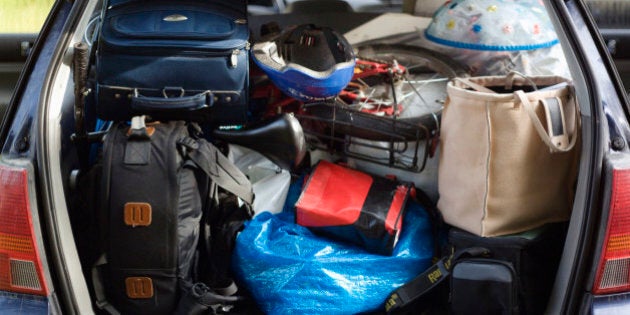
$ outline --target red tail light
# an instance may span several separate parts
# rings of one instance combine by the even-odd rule
[[[31,294],[45,295],[49,293],[43,277],[42,266],[34,233],[28,185],[28,173],[26,169],[0,166],[0,290]]]
[[[630,290],[630,169],[613,169],[612,174],[612,192],[610,202],[610,208],[606,236],[602,250],[602,255],[599,264],[596,279],[593,290],[595,294],[600,294],[613,293]]]

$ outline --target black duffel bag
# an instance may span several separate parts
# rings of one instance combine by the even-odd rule
[[[567,226],[566,223],[552,223],[527,232],[497,237],[481,237],[454,227],[448,231],[448,244],[445,255],[435,264],[413,280],[393,292],[386,302],[386,311],[393,314],[404,313],[413,307],[425,307],[432,302],[426,297],[447,298],[448,310],[441,310],[453,314],[543,314],[547,306],[563,249]]]

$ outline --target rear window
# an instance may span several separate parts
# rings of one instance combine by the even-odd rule
[[[2,6],[0,9],[0,34],[13,33],[38,33],[42,26],[55,0],[2,0]]]

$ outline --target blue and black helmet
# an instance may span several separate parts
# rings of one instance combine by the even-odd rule
[[[352,47],[344,37],[329,27],[322,27],[311,24],[304,24],[290,27],[281,32],[269,36],[267,40],[258,43],[253,46],[253,58],[256,63],[268,76],[271,81],[283,92],[302,101],[319,101],[335,97],[351,80],[354,72],[355,58]]]

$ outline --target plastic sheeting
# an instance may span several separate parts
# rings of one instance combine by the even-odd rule
[[[556,75],[570,77],[569,71],[555,31],[543,3],[537,0],[509,1],[485,0],[454,0],[447,2],[435,12],[432,21],[423,34],[426,38],[444,49],[427,47],[438,51],[442,51],[461,63],[467,65],[472,76],[489,75],[503,75],[515,70],[528,75]]]
[[[429,219],[425,210],[414,202],[408,202],[399,241],[391,257],[371,254],[358,247],[335,242],[329,239],[315,235],[307,228],[297,225],[292,207],[299,194],[300,185],[292,184],[284,211],[280,214],[262,213],[249,222],[237,238],[233,259],[233,267],[237,280],[251,292],[259,307],[268,314],[351,314],[384,309],[384,301],[392,291],[409,281],[430,266],[433,253],[433,240]]]
[[[446,3],[435,12],[432,22],[426,30],[427,37],[436,42],[452,47],[491,51],[508,51],[537,49],[550,47],[558,43],[558,39],[551,22],[542,2],[535,0],[508,1],[488,0],[453,0]]]

